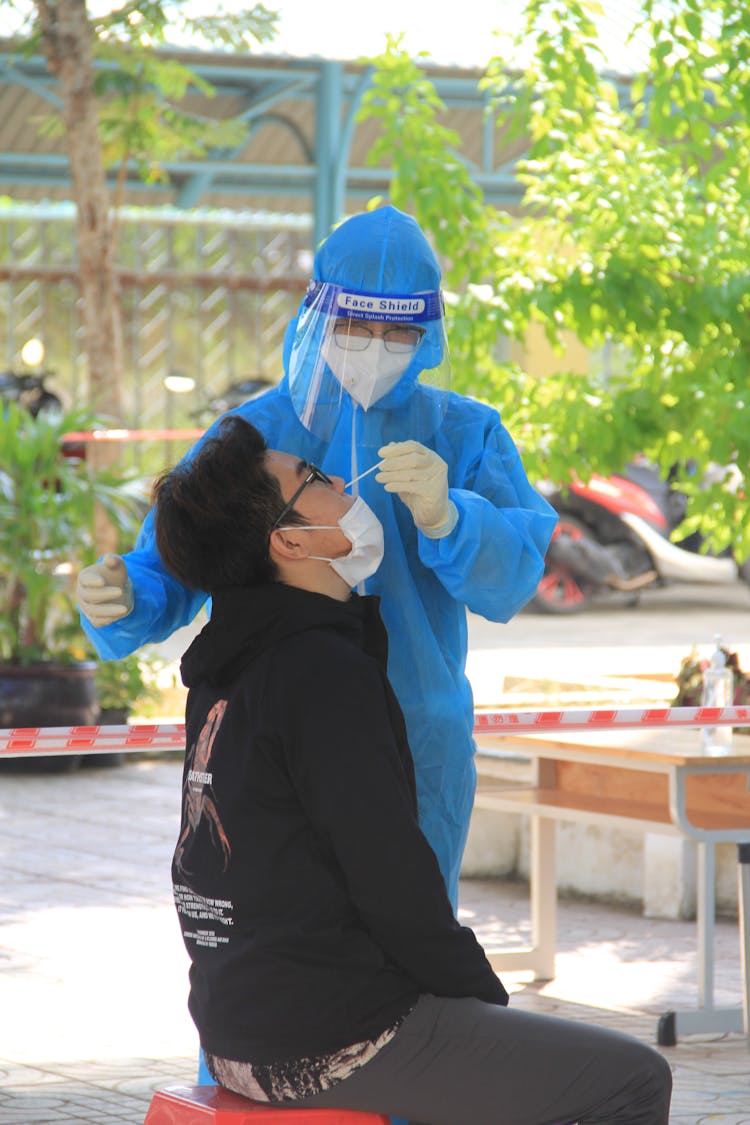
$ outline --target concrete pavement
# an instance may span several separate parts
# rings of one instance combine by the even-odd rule
[[[176,760],[131,760],[119,769],[88,769],[68,775],[0,774],[0,1121],[5,1125],[142,1123],[153,1089],[163,1084],[194,1081],[198,1040],[186,1009],[187,962],[171,900],[169,872],[178,821],[180,766]],[[643,919],[636,911],[563,899],[559,916],[560,951],[557,980],[546,984],[526,984],[521,973],[506,976],[514,1005],[623,1028],[653,1044],[659,1013],[696,1003],[694,923]],[[672,1125],[750,1125],[750,1051],[742,1035],[693,1036],[664,1051],[676,1074]],[[461,885],[461,915],[490,950],[517,943],[529,927],[525,886],[473,879]],[[717,1002],[739,1003],[738,927],[731,921],[717,922]]]
[[[632,694],[634,677],[645,687],[650,679],[651,698],[672,699],[681,660],[696,646],[702,657],[711,654],[714,636],[720,633],[725,644],[738,654],[743,671],[750,671],[750,587],[740,582],[727,586],[678,585],[643,592],[637,606],[626,607],[623,597],[605,595],[583,614],[557,616],[524,610],[506,624],[493,623],[469,613],[468,618],[469,654],[467,667],[477,703],[489,705],[510,701],[501,698],[509,688],[516,697],[520,689],[519,678],[537,681],[533,686],[550,700],[569,682],[585,683],[594,690],[605,677],[607,690],[617,690],[618,696]]]

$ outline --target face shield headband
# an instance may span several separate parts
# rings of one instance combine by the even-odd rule
[[[328,441],[344,415],[355,413],[358,444],[374,446],[406,436],[425,441],[439,425],[446,405],[444,393],[450,386],[450,367],[441,291],[397,295],[365,292],[314,280],[309,286],[298,317],[289,359],[289,385],[294,408],[305,429]]]

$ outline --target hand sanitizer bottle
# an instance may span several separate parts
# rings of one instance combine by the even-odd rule
[[[715,649],[711,656],[709,664],[703,675],[702,706],[719,708],[732,705],[734,687],[732,670],[726,666],[726,659],[721,647],[721,639],[718,635],[715,639]],[[728,755],[732,748],[732,727],[728,725],[703,728],[703,746],[705,754],[715,756]]]

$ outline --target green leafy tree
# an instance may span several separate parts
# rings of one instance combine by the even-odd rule
[[[19,51],[43,53],[49,72],[57,81],[61,107],[59,115],[44,119],[43,130],[66,133],[77,219],[77,237],[84,340],[89,372],[89,400],[95,411],[116,417],[120,414],[121,344],[120,312],[115,269],[116,217],[127,167],[132,161],[145,181],[163,176],[161,162],[179,154],[203,155],[217,146],[236,143],[243,132],[239,122],[208,120],[185,110],[181,103],[189,90],[211,96],[213,89],[182,62],[159,55],[157,49],[167,46],[171,37],[199,40],[204,46],[235,50],[273,37],[277,16],[260,4],[234,15],[217,6],[211,16],[191,17],[188,0],[129,0],[100,15],[90,13],[84,0],[4,0],[27,20],[18,38]],[[114,193],[108,188],[107,173],[114,168],[118,173]]]
[[[520,218],[497,214],[484,202],[455,153],[456,141],[440,127],[440,109],[429,81],[394,39],[376,63],[375,83],[362,113],[377,118],[394,151],[393,201],[414,211],[447,261],[446,281],[451,290],[451,349],[458,385],[497,404],[526,447],[525,459],[532,472],[563,482],[569,473],[618,470],[637,451],[663,466],[692,466],[683,483],[690,496],[688,529],[700,527],[717,549],[733,544],[741,558],[750,554],[750,526],[745,495],[726,486],[724,465],[747,474],[750,461],[750,163],[750,9],[739,0],[643,0],[639,29],[653,43],[645,70],[631,85],[630,104],[620,105],[614,81],[601,73],[594,16],[598,6],[581,0],[529,0],[521,38],[534,49],[523,74],[510,75],[505,59],[493,59],[483,80],[498,123],[527,138],[528,150],[517,171],[526,191]],[[560,354],[560,370],[544,379],[495,359],[497,335],[524,340],[532,324],[539,324]],[[608,347],[619,362],[605,377],[565,370],[564,334],[572,333],[592,351]],[[425,132],[427,159],[422,162],[419,146],[404,157],[394,143],[406,106],[411,136]]]
[[[500,245],[510,229],[509,218],[486,204],[465,163],[457,155],[460,138],[443,123],[445,107],[430,79],[419,68],[420,55],[412,59],[402,45],[402,36],[388,37],[386,52],[375,60],[372,81],[363,98],[360,119],[376,118],[381,129],[368,157],[370,163],[387,162],[393,174],[389,197],[394,205],[410,212],[430,234],[443,263],[446,297],[452,328],[450,348],[458,389],[491,396],[498,388],[492,353],[499,329],[490,302],[481,301],[495,272],[495,248]],[[370,202],[374,207],[381,201],[376,198]],[[475,315],[478,304],[481,315]]]
[[[213,16],[195,19],[188,14],[188,0],[128,0],[104,14],[91,15],[84,0],[5,0],[27,20],[18,40],[19,50],[29,53],[41,52],[58,87],[61,108],[57,119],[47,118],[41,127],[48,131],[65,130],[70,165],[73,200],[76,206],[78,266],[84,348],[88,367],[88,402],[97,415],[118,419],[121,415],[122,329],[116,270],[117,212],[128,162],[135,162],[144,181],[161,176],[160,161],[180,153],[202,154],[231,138],[234,124],[203,120],[181,109],[179,102],[191,87],[210,94],[211,88],[180,62],[159,57],[155,49],[166,45],[170,33],[201,37],[205,45],[225,48],[272,37],[276,16],[259,4],[243,14],[229,15],[219,6]],[[96,541],[101,551],[116,549],[116,533],[101,504],[96,509]],[[115,452],[103,445],[92,450],[92,464],[103,468],[114,460]],[[109,168],[119,168],[114,196],[110,191],[107,178]]]

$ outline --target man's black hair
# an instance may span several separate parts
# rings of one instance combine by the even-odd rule
[[[277,478],[266,468],[265,457],[267,446],[262,434],[251,424],[237,415],[228,415],[220,421],[218,434],[204,442],[193,458],[182,462],[159,478],[154,485],[155,529],[157,547],[166,569],[188,588],[209,592],[226,587],[250,586],[277,580],[277,571],[268,554],[268,541],[271,530],[285,503]],[[293,511],[289,515],[288,523],[303,522]]]

